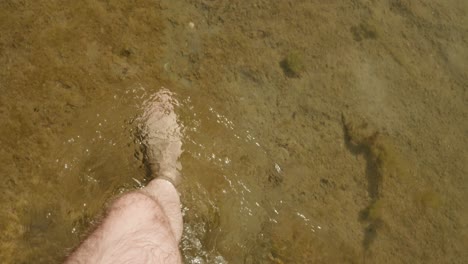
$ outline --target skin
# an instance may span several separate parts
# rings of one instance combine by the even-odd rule
[[[150,101],[143,116],[146,126],[146,151],[148,164],[153,175],[159,176],[152,180],[146,187],[126,194],[115,200],[107,210],[107,214],[102,222],[65,261],[66,264],[85,263],[115,264],[122,263],[181,263],[181,255],[178,247],[182,234],[183,226],[180,200],[175,185],[180,183],[181,178],[179,174],[180,165],[178,159],[182,151],[181,134],[174,108],[177,103],[168,90],[162,89]]]

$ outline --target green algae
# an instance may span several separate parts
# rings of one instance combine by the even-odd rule
[[[365,250],[368,250],[376,238],[381,227],[385,225],[384,218],[385,205],[382,194],[383,180],[393,177],[398,178],[405,178],[406,172],[408,168],[396,146],[388,134],[383,133],[365,121],[348,118],[343,115],[342,120],[348,149],[353,153],[358,155],[363,154],[367,164],[366,175],[368,183],[368,192],[371,199],[369,205],[360,214],[360,220],[366,222],[367,226],[364,230],[364,235],[363,246]]]
[[[286,76],[291,77],[300,77],[301,73],[304,71],[305,67],[302,57],[302,55],[298,52],[291,52],[287,54],[287,55],[281,62],[280,64]]]
[[[384,177],[400,177],[405,175],[407,170],[407,166],[390,137],[374,128],[365,121],[358,124],[354,121],[347,119],[343,115],[343,123],[347,140],[351,143],[351,147],[355,147],[357,152],[364,152],[365,158],[373,164],[370,164],[376,168],[374,177],[380,178],[379,179],[378,185],[383,178]]]
[[[383,213],[384,207],[385,206],[383,200],[379,199],[374,201],[366,208],[366,209],[362,211],[361,215],[361,219],[366,221],[373,222],[379,221],[382,220]]]

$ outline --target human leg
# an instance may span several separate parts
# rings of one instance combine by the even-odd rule
[[[182,145],[180,128],[177,122],[177,117],[174,111],[174,104],[177,104],[168,90],[163,89],[155,95],[154,100],[148,106],[144,114],[146,138],[146,161],[154,178],[145,188],[126,194],[119,198],[110,206],[107,215],[98,227],[67,260],[66,263],[181,263],[181,258],[178,246],[182,233],[182,220],[180,200],[175,185],[180,184],[181,178],[179,173],[180,165],[178,160],[182,152]]]

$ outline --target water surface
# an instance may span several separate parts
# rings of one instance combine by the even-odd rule
[[[295,1],[117,1],[90,0],[76,3],[3,1],[0,5],[0,214],[0,259],[2,263],[59,263],[70,249],[77,245],[113,197],[144,185],[147,180],[138,133],[139,121],[146,101],[163,86],[175,93],[180,104],[176,111],[184,128],[183,183],[180,189],[184,215],[184,235],[181,247],[186,263],[466,263],[466,244],[468,149],[467,135],[468,38],[467,3],[461,0],[441,1]],[[292,53],[299,67],[288,65]]]

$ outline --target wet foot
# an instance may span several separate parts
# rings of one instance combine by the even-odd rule
[[[177,100],[173,98],[173,94],[167,89],[161,89],[152,99],[144,114],[146,124],[145,139],[147,164],[153,177],[165,179],[171,182],[176,186],[180,184],[181,180],[180,170],[182,166],[178,160],[182,152],[181,128],[177,121],[177,116],[174,110],[174,106],[178,104]]]

